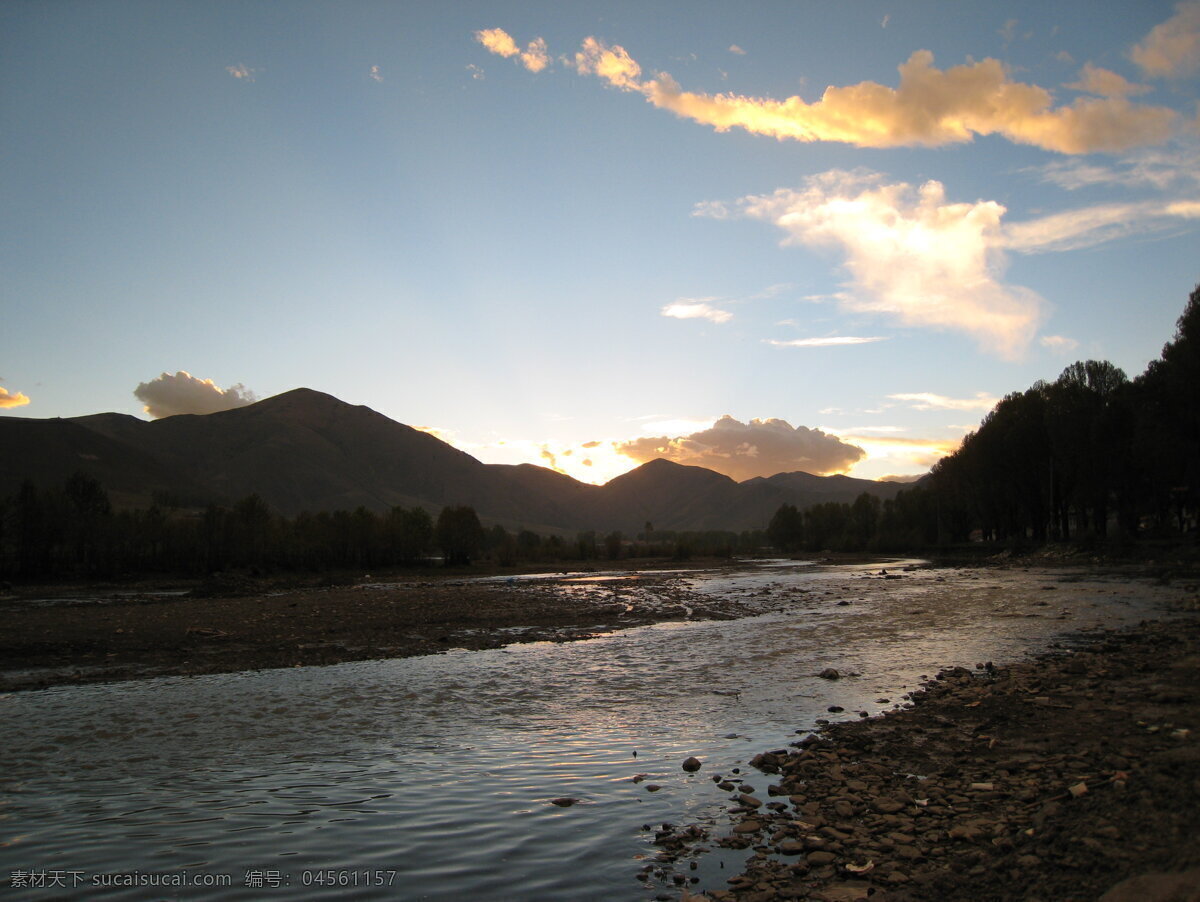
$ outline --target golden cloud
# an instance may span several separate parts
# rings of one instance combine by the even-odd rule
[[[181,414],[209,414],[247,405],[256,402],[256,396],[239,383],[222,390],[210,379],[200,379],[185,371],[179,371],[173,375],[165,373],[147,383],[140,383],[134,391],[135,396],[144,403],[144,412],[156,419]]]
[[[638,438],[615,444],[619,453],[642,463],[661,458],[687,465],[702,466],[741,481],[755,477],[800,470],[820,475],[845,471],[865,455],[863,449],[822,431],[801,426],[793,427],[782,419],[754,419],[745,423],[725,415],[707,428],[688,435],[673,437],[663,436]]]
[[[881,478],[885,474],[892,474],[902,471],[927,471],[939,460],[955,452],[961,443],[961,439],[916,438],[912,437],[857,435],[848,433],[841,436],[842,440],[861,446],[865,453],[863,460],[851,470],[849,474],[862,478]],[[863,471],[869,469],[880,475],[873,476]]]
[[[609,46],[590,36],[574,59],[578,73],[598,76],[619,89],[642,94],[653,105],[723,132],[735,128],[784,140],[841,142],[863,147],[936,146],[971,141],[977,135],[999,135],[1016,142],[1068,154],[1126,150],[1136,146],[1161,143],[1169,137],[1178,114],[1167,108],[1132,105],[1123,95],[1078,99],[1070,105],[1055,107],[1051,93],[1040,86],[1011,81],[1003,64],[993,58],[940,70],[934,66],[932,52],[918,49],[899,68],[898,89],[872,82],[828,87],[819,100],[809,104],[797,95],[781,100],[731,94],[705,94],[685,91],[667,72],[643,81],[641,66],[619,45]]]
[[[1123,97],[1147,93],[1152,90],[1150,86],[1132,83],[1119,74],[1088,63],[1083,68],[1078,82],[1066,85],[1068,88],[1108,97]]]
[[[1148,76],[1170,78],[1188,74],[1200,67],[1200,2],[1178,3],[1174,16],[1156,27],[1137,45],[1130,51],[1130,57]]]
[[[525,50],[521,50],[514,39],[507,32],[500,28],[475,31],[475,39],[491,52],[506,58],[518,57],[521,64],[531,72],[540,72],[548,66],[550,59],[546,42],[540,37],[536,38],[528,44]]]
[[[14,408],[27,405],[31,403],[31,399],[21,392],[11,393],[0,386],[0,409]]]

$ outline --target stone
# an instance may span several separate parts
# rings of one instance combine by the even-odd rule
[[[805,858],[809,865],[816,867],[831,864],[835,861],[837,857],[834,853],[826,851],[812,851]]]
[[[1139,875],[1125,880],[1112,887],[1100,898],[1100,902],[1195,902],[1200,899],[1200,869],[1193,868],[1187,871],[1172,873],[1152,873]]]
[[[695,772],[701,769],[702,763],[696,757],[692,756],[684,760],[682,764],[682,769],[687,772]]]
[[[819,678],[830,680],[836,680],[840,679],[841,675],[835,668],[826,668],[818,674]]]
[[[560,807],[570,807],[577,803],[579,800],[574,798],[564,797],[552,799],[550,803]]]

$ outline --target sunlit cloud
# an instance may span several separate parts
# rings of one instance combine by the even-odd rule
[[[738,55],[745,55],[746,51],[742,48],[736,44],[731,44],[728,50],[731,53]]]
[[[371,79],[377,82],[384,82],[380,66],[376,65],[371,65],[369,69],[368,76]]]
[[[478,66],[474,64],[469,64],[465,67],[471,74],[472,79],[477,80],[483,80],[485,77],[484,71]]]
[[[1001,399],[983,392],[977,392],[973,398],[961,399],[952,398],[938,394],[926,392],[922,393],[900,393],[887,395],[889,399],[905,402],[918,411],[939,409],[963,411],[977,410],[982,411],[991,410]]]
[[[1107,97],[1125,97],[1145,94],[1153,89],[1149,86],[1130,82],[1118,73],[1086,63],[1081,71],[1079,81],[1064,86],[1070,89]]]
[[[942,185],[933,180],[916,189],[906,183],[884,184],[880,175],[832,171],[807,178],[804,190],[780,189],[769,195],[748,196],[731,205],[709,203],[698,206],[695,214],[719,217],[742,216],[772,222],[785,233],[784,244],[834,248],[842,253],[851,279],[838,305],[850,312],[886,315],[907,326],[960,331],[972,336],[985,350],[1011,360],[1022,354],[1044,315],[1045,301],[1031,289],[1003,284],[999,277],[1004,265],[1001,219],[1006,209],[996,202],[949,203]]]
[[[1148,187],[1160,190],[1194,188],[1200,185],[1200,151],[1195,146],[1177,150],[1144,150],[1133,153],[1111,165],[1076,159],[1056,160],[1039,169],[1031,170],[1038,173],[1043,180],[1069,190],[1101,185],[1114,185],[1129,188]]]
[[[546,43],[543,39],[539,37],[530,42],[527,47],[520,55],[521,63],[531,72],[539,72],[546,68],[549,63],[550,59]]]
[[[1187,75],[1200,68],[1200,2],[1177,3],[1175,16],[1154,27],[1144,39],[1131,49],[1130,57],[1149,77],[1172,78]]]
[[[200,379],[183,370],[173,374],[164,373],[149,382],[140,383],[132,392],[144,405],[144,412],[156,419],[181,414],[209,414],[243,406],[256,402],[256,396],[239,383],[222,390],[210,379]]]
[[[1003,64],[993,58],[940,70],[935,67],[931,52],[918,49],[899,68],[899,88],[871,82],[827,88],[820,99],[810,104],[797,95],[780,100],[731,94],[705,94],[685,91],[667,72],[642,81],[642,68],[623,47],[588,37],[573,63],[578,73],[597,76],[619,89],[640,94],[653,105],[723,132],[735,128],[784,140],[841,142],[863,147],[938,146],[971,141],[977,135],[1000,135],[1011,141],[1068,154],[1121,150],[1164,142],[1171,134],[1178,115],[1168,108],[1135,105],[1122,96],[1081,97],[1069,105],[1054,107],[1052,94],[1044,88],[1011,80]]]
[[[517,57],[521,65],[531,72],[540,72],[548,66],[550,58],[545,40],[539,37],[531,41],[523,51],[508,33],[499,27],[475,32],[475,39],[491,52],[506,58]]]
[[[504,30],[500,28],[494,28],[475,31],[475,39],[488,50],[493,53],[508,58],[516,55],[521,51],[512,37]]]
[[[255,76],[260,70],[248,67],[243,64],[238,64],[225,67],[226,71],[236,79],[243,81],[251,82],[255,81]]]
[[[782,419],[754,419],[745,423],[725,415],[707,428],[687,435],[673,436],[664,435],[634,439],[616,444],[620,453],[640,463],[662,458],[686,465],[702,466],[741,481],[750,478],[800,470],[816,474],[844,472],[863,456],[863,450],[822,431],[802,426],[794,427]]]
[[[0,386],[0,409],[5,409],[14,408],[27,405],[31,403],[31,399],[26,395],[20,392],[11,393],[6,389]]]
[[[1154,201],[1098,205],[1049,215],[1040,218],[1006,226],[999,246],[1025,253],[1077,250],[1134,234],[1151,232],[1178,226],[1181,221],[1200,219],[1200,201],[1189,199],[1171,201]]]
[[[778,347],[791,347],[800,348],[845,346],[872,343],[887,340],[886,337],[879,336],[869,337],[847,336],[832,336],[785,340],[766,339],[764,343]]]
[[[718,324],[727,322],[733,318],[733,313],[713,307],[704,300],[682,299],[662,307],[660,312],[662,316],[681,319],[705,319]]]
[[[1039,338],[1039,343],[1043,346],[1053,351],[1068,354],[1074,351],[1078,348],[1079,344],[1077,340],[1062,336],[1056,335],[1044,335]]]
[[[877,479],[888,478],[892,479],[922,475],[941,459],[956,451],[961,442],[961,438],[922,438],[887,435],[864,434],[860,431],[854,432],[840,433],[842,440],[853,443],[864,450],[864,456],[847,474],[860,478]]]

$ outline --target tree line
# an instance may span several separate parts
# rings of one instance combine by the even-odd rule
[[[368,571],[395,567],[428,565],[465,566],[484,558],[496,564],[580,562],[646,557],[730,556],[758,551],[765,542],[762,532],[654,532],[650,523],[640,535],[629,539],[622,532],[581,532],[572,537],[523,529],[513,532],[498,524],[485,529],[472,506],[446,506],[435,518],[422,508],[395,507],[383,514],[364,508],[281,517],[258,495],[250,495],[230,506],[209,505],[201,511],[175,508],[164,502],[145,509],[115,509],[97,479],[80,471],[59,487],[39,488],[27,480],[15,495],[0,501],[0,579],[107,578],[154,573],[201,576],[223,571],[293,572]]]
[[[963,441],[958,451],[938,462],[923,483],[885,502],[864,494],[851,504],[821,504],[801,512],[786,504],[776,512],[767,530],[773,545],[784,550],[913,550],[972,540],[1018,543],[1105,539],[1130,540],[1140,537],[1194,534],[1200,501],[1200,289],[1197,285],[1160,357],[1134,380],[1108,361],[1085,360],[1068,366],[1053,383],[1039,381],[1025,391],[1008,394]]]

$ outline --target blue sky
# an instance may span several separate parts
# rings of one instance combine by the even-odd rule
[[[1160,351],[1200,274],[1200,3],[1110,2],[973,4],[943,3],[711,3],[13,2],[0,5],[1,414],[47,418],[113,410],[143,416],[216,409],[307,385],[429,430],[487,462],[537,462],[597,482],[659,455],[745,477],[795,469],[875,477],[923,472],[1003,397],[1084,358],[1108,358],[1134,376]]]

